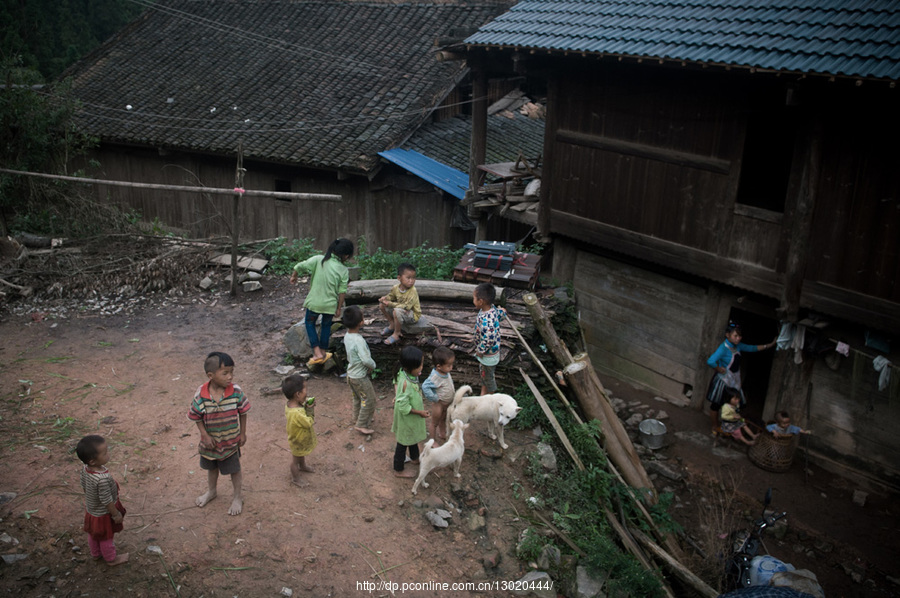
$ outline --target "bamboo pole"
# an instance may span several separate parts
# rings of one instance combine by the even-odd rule
[[[80,183],[147,189],[207,193],[227,195],[235,193],[234,189],[193,186],[185,186],[161,184],[139,183],[127,181],[117,181],[49,174],[0,168],[0,173],[19,175],[57,180],[62,180]],[[342,195],[330,194],[302,193],[253,190],[245,190],[243,195],[247,196],[324,201],[342,201]]]
[[[553,414],[543,397],[527,374],[520,368],[520,372],[534,395],[558,436],[560,440],[569,453],[578,471],[584,471],[585,468],[578,455],[558,421]],[[625,548],[635,556],[645,569],[658,575],[651,562],[629,534],[626,528],[617,521],[608,507],[604,506],[604,511],[611,526],[620,538]],[[585,554],[565,536],[551,525],[552,530],[557,534],[580,554]],[[674,598],[674,595],[660,575],[659,577],[660,584],[669,598]]]
[[[674,574],[697,591],[703,598],[717,598],[719,593],[657,545],[649,538],[637,529],[631,529],[630,532],[637,540],[667,565]]]
[[[526,383],[538,402],[542,410],[547,417],[572,459],[576,466],[580,470],[584,470],[585,468],[576,451],[569,441],[561,426],[550,408],[530,377],[519,367],[519,370]]]

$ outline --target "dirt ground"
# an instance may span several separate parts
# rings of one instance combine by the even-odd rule
[[[273,369],[284,362],[283,332],[299,318],[300,293],[282,281],[265,281],[266,291],[231,298],[227,294],[174,297],[108,317],[91,310],[70,310],[65,318],[41,309],[0,312],[0,391],[2,395],[0,491],[17,495],[0,506],[0,553],[29,555],[10,565],[0,564],[0,587],[23,598],[121,595],[123,587],[136,596],[276,596],[286,587],[303,596],[389,596],[385,589],[368,590],[364,583],[470,583],[514,581],[529,569],[514,558],[517,535],[528,524],[520,517],[529,485],[521,464],[538,439],[530,432],[506,431],[510,448],[500,458],[483,425],[467,433],[465,458],[458,483],[448,471],[429,475],[431,487],[411,496],[412,481],[392,477],[391,391],[383,381],[373,437],[365,438],[350,428],[350,395],[344,381],[333,374],[312,376],[309,393],[317,397],[316,424],[319,445],[306,461],[315,468],[302,489],[290,484],[290,457],[284,431],[284,398],[277,391],[281,378]],[[891,498],[871,493],[864,508],[851,504],[852,484],[812,467],[808,482],[801,465],[778,477],[756,469],[738,452],[726,459],[677,433],[708,433],[706,417],[692,410],[654,401],[653,396],[608,379],[613,396],[669,412],[669,446],[655,454],[687,475],[682,481],[659,480],[660,488],[671,487],[679,497],[673,513],[693,538],[702,537],[713,479],[738,479],[741,492],[761,498],[768,484],[777,487],[775,507],[790,511],[791,533],[782,541],[767,541],[771,553],[817,574],[828,596],[896,595],[898,570],[897,508]],[[241,516],[226,515],[232,493],[227,478],[219,481],[219,497],[201,510],[193,502],[205,490],[205,476],[198,466],[196,426],[185,418],[193,393],[204,380],[202,360],[210,350],[224,350],[236,358],[235,380],[250,397],[249,439],[242,456],[245,502]],[[91,560],[81,527],[83,504],[78,479],[80,463],[70,450],[85,433],[99,433],[110,441],[112,470],[128,513],[116,546],[131,555],[130,563],[112,569]],[[509,591],[444,591],[428,588],[405,592],[411,596],[509,596]],[[454,513],[449,528],[437,531],[423,516],[434,505]],[[148,553],[147,546],[159,546],[162,555]]]

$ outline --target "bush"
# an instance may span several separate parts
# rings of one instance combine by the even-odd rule
[[[295,239],[289,243],[284,237],[280,237],[256,249],[269,260],[268,273],[276,275],[288,275],[295,264],[308,258],[316,253],[313,244],[314,240],[307,238]]]
[[[359,268],[361,279],[397,278],[397,267],[400,263],[409,262],[417,267],[417,278],[436,280],[448,280],[452,278],[453,269],[464,253],[463,248],[453,250],[448,246],[440,247],[429,247],[427,242],[418,247],[414,247],[398,252],[377,248],[374,252],[369,253],[365,238],[359,238],[359,253],[356,260]]]

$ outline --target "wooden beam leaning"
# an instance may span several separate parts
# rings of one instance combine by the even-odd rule
[[[546,316],[536,296],[532,293],[526,293],[522,298],[537,328],[550,352],[559,363],[564,366],[563,372],[576,395],[583,410],[588,419],[596,419],[600,422],[606,441],[604,447],[613,463],[617,466],[628,484],[634,487],[647,489],[649,502],[655,503],[656,499],[654,488],[621,422],[610,404],[602,384],[585,356],[580,366],[559,338]]]

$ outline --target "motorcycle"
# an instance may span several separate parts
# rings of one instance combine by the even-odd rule
[[[726,563],[725,570],[725,591],[746,588],[767,583],[769,578],[761,579],[767,572],[769,577],[783,564],[772,557],[766,557],[775,563],[774,567],[769,563],[761,563],[758,557],[764,531],[771,527],[779,520],[787,516],[787,512],[782,512],[778,514],[767,514],[767,509],[772,500],[772,487],[765,494],[762,513],[749,530],[743,530],[733,534],[732,552]],[[771,570],[766,572],[759,571],[764,568]]]

